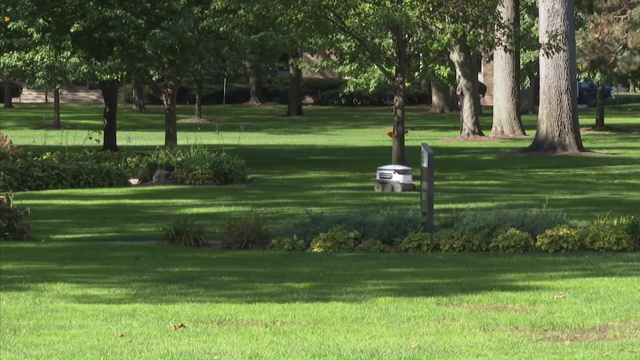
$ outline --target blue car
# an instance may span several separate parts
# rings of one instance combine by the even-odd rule
[[[598,89],[598,85],[590,81],[584,81],[578,83],[578,104],[589,105],[597,100]],[[610,87],[605,87],[605,99],[610,98],[615,98],[614,88]]]

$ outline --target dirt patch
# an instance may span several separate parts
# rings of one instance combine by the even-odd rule
[[[519,313],[523,313],[534,312],[538,310],[537,308],[533,307],[527,307],[513,306],[498,304],[491,305],[470,305],[462,306],[462,308],[470,310],[479,311],[499,311]]]
[[[587,342],[603,342],[618,341],[636,338],[640,335],[640,325],[629,323],[617,324],[611,322],[607,324],[598,326],[572,329],[520,329],[514,329],[515,332],[520,333],[528,337],[533,337],[535,340],[543,342],[578,343]]]
[[[495,142],[501,142],[507,139],[516,137],[503,137],[481,136],[470,136],[462,137],[457,137],[440,139],[440,141],[445,142],[490,142],[488,141]]]
[[[220,121],[216,119],[206,118],[198,118],[192,117],[194,118],[189,118],[177,120],[178,123],[217,123]]]

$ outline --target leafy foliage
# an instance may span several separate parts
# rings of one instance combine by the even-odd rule
[[[500,235],[497,238],[493,239],[489,246],[489,250],[493,252],[506,253],[521,253],[529,251],[533,248],[534,243],[533,239],[529,233],[513,228]]]
[[[0,197],[0,240],[6,240],[21,241],[28,240],[31,228],[29,224],[26,222],[26,218],[30,213],[30,209],[22,206],[16,206],[13,202],[13,194],[7,193]]]
[[[286,222],[277,227],[275,231],[278,237],[287,237],[295,234],[307,244],[314,238],[333,227],[338,225],[357,231],[366,239],[372,238],[381,240],[384,244],[391,245],[401,242],[409,233],[423,230],[425,222],[418,211],[402,211],[392,208],[386,208],[377,210],[363,210],[351,213],[339,214],[314,213],[308,212],[304,218]]]
[[[211,232],[204,226],[196,223],[192,220],[187,218],[179,218],[170,224],[162,227],[161,231],[163,239],[169,244],[183,246],[201,246],[211,239]]]
[[[310,250],[313,252],[332,252],[351,251],[355,248],[356,244],[360,237],[360,233],[348,230],[342,226],[334,226],[326,232],[320,234],[311,241]]]
[[[485,248],[485,244],[481,236],[470,231],[458,230],[449,230],[441,234],[442,238],[439,243],[440,249],[444,252],[472,252],[483,251]]]
[[[388,252],[392,249],[389,246],[376,239],[368,239],[356,246],[356,251],[360,252],[377,253]]]
[[[544,233],[537,236],[535,246],[538,249],[542,251],[551,253],[556,252],[569,252],[578,250],[581,244],[579,232],[575,229],[565,226],[559,226],[553,228],[547,229]]]
[[[585,232],[584,242],[587,249],[599,251],[633,251],[638,244],[638,240],[640,237],[640,225],[638,219],[632,216],[614,217],[607,215],[605,216],[600,216],[586,227]]]
[[[407,252],[430,252],[436,249],[438,245],[438,243],[434,235],[429,233],[423,232],[411,232],[400,245],[400,250]]]
[[[294,235],[291,237],[273,239],[270,244],[269,247],[270,250],[279,251],[305,251],[305,245],[304,241],[298,239],[296,235]]]
[[[181,161],[177,163],[173,175],[178,184],[193,185],[211,184],[214,185],[222,185],[245,182],[247,178],[244,161],[238,158],[222,152],[206,158],[197,158],[193,157]]]
[[[542,208],[544,209],[469,209],[449,219],[443,225],[444,228],[448,228],[467,231],[480,235],[483,239],[487,241],[495,238],[512,228],[527,232],[534,238],[548,229],[560,225],[567,225],[569,222],[566,216],[563,212]]]
[[[270,244],[271,230],[261,215],[254,211],[249,211],[243,213],[238,217],[228,221],[224,229],[222,244],[226,247],[237,249],[264,249]]]

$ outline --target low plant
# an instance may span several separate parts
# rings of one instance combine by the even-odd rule
[[[547,230],[542,234],[538,235],[536,239],[535,248],[541,251],[552,253],[557,252],[569,252],[578,250],[581,244],[579,231],[568,226],[559,226]]]
[[[388,252],[392,249],[390,247],[379,240],[375,239],[369,239],[363,242],[356,246],[356,251],[360,252],[375,253],[381,253]]]
[[[444,232],[440,241],[439,244],[440,249],[444,252],[474,252],[483,251],[485,248],[485,244],[481,236],[470,231],[458,230],[449,230]]]
[[[173,223],[166,225],[161,228],[161,233],[163,240],[172,245],[187,246],[203,246],[206,242],[211,240],[211,233],[205,226],[196,223],[192,220],[187,218],[178,218]]]
[[[254,211],[249,211],[243,213],[238,217],[232,219],[227,222],[224,230],[222,243],[226,247],[236,249],[265,249],[270,243],[271,231],[264,218],[258,213]]]
[[[529,251],[533,248],[534,243],[533,239],[529,233],[516,229],[512,228],[497,237],[498,238],[493,239],[489,246],[489,250],[493,252],[506,253],[521,253]]]
[[[484,240],[488,241],[497,237],[512,228],[520,230],[528,233],[534,238],[545,231],[547,229],[562,225],[568,225],[569,221],[565,213],[545,208],[539,209],[528,209],[524,208],[512,209],[481,209],[473,208],[465,210],[450,218],[446,222],[442,227],[455,230],[462,230],[471,232],[480,235]]]
[[[307,244],[321,233],[325,232],[336,226],[340,226],[357,231],[365,239],[377,239],[388,245],[400,243],[409,233],[422,231],[424,227],[424,220],[418,211],[404,211],[392,208],[385,208],[376,210],[363,210],[355,212],[334,214],[308,212],[305,217],[286,222],[279,225],[274,231],[277,237],[289,237],[295,234]]]
[[[438,243],[434,235],[430,233],[422,232],[411,232],[400,245],[400,250],[407,252],[430,252],[436,249],[438,245]]]
[[[320,234],[311,241],[310,250],[313,252],[331,252],[352,251],[355,247],[357,242],[360,237],[360,233],[352,230],[348,230],[342,226],[334,226],[326,232]]]
[[[279,251],[305,251],[305,245],[304,241],[298,239],[296,235],[294,235],[291,237],[273,239],[270,244],[269,247],[270,250]]]
[[[240,159],[222,152],[202,158],[196,157],[192,157],[182,160],[176,164],[173,176],[178,184],[193,185],[201,185],[205,184],[212,185],[223,185],[246,182],[247,174],[244,162]]]
[[[11,140],[10,140],[6,134],[0,133],[0,162],[9,161],[14,161],[19,158],[23,155],[23,151],[19,147],[15,146]]]
[[[13,195],[8,193],[0,196],[0,240],[24,241],[29,239],[31,228],[25,218],[30,215],[30,209],[22,206],[16,206],[13,201]]]
[[[586,248],[590,250],[603,251],[633,251],[638,244],[638,239],[640,235],[640,225],[638,219],[632,216],[627,216],[615,217],[607,215],[605,216],[599,216],[584,229],[584,243]]]

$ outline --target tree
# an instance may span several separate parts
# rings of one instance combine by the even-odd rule
[[[494,68],[500,71],[494,71],[493,106],[493,120],[491,136],[520,136],[525,135],[520,114],[520,57],[519,34],[520,0],[504,0],[498,9],[501,25],[496,27],[496,47],[493,54]]]
[[[539,38],[543,47],[540,53],[540,105],[538,123],[536,135],[532,143],[525,151],[531,152],[562,153],[582,152],[584,149],[580,134],[577,109],[576,52],[574,14],[574,0],[539,0],[540,23]]]
[[[577,43],[578,65],[580,72],[585,76],[598,82],[598,89],[596,117],[595,127],[599,129],[605,129],[605,84],[613,80],[621,80],[620,78],[637,70],[640,62],[640,0],[602,0],[587,4],[583,21],[584,25],[577,32]]]

